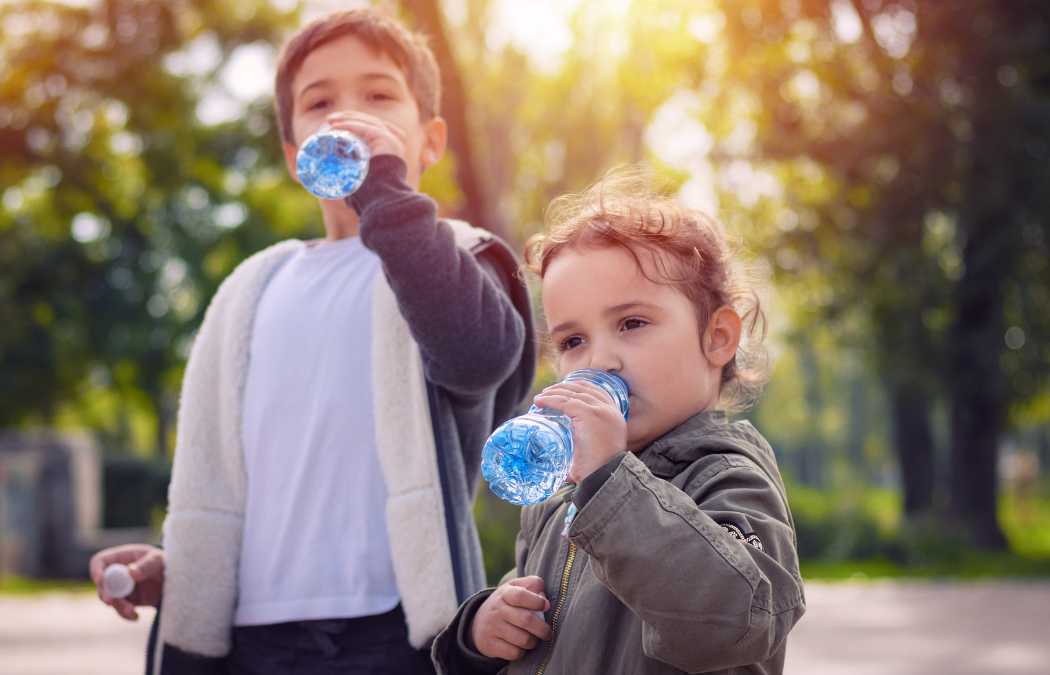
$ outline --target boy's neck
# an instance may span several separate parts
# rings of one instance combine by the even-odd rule
[[[326,235],[324,241],[326,243],[354,237],[358,235],[359,221],[359,215],[341,200],[319,200],[321,207],[324,226]]]

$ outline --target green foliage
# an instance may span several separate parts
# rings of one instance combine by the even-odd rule
[[[1000,500],[999,511],[1003,527],[1012,546],[1008,552],[988,552],[975,549],[969,544],[965,530],[932,518],[911,521],[903,519],[899,494],[892,490],[850,486],[835,490],[816,490],[788,481],[788,495],[795,523],[801,567],[804,579],[825,578],[831,579],[932,576],[971,577],[990,576],[1050,576],[1050,494],[1022,499],[1008,494]]]
[[[514,555],[516,537],[520,527],[520,516],[521,508],[499,499],[482,480],[474,507],[474,513],[480,539],[487,582],[488,586],[495,586],[504,575],[515,568],[516,563]]]
[[[930,449],[924,441],[905,443],[926,432],[903,419],[911,404],[944,401],[952,416],[951,508],[986,546],[1002,543],[994,523],[996,438],[1007,411],[1045,392],[1050,380],[1050,358],[1045,349],[1050,332],[1050,228],[1047,180],[1050,175],[1050,101],[1047,76],[1050,17],[1046,4],[1031,0],[930,3],[848,3],[814,0],[803,2],[726,2],[718,88],[702,91],[702,120],[721,135],[713,157],[730,166],[741,161],[776,178],[782,189],[739,201],[756,241],[778,265],[782,280],[797,296],[795,324],[799,339],[806,339],[816,321],[858,323],[863,330],[842,335],[844,347],[860,346],[878,371],[892,401],[906,483],[932,484],[906,461]],[[736,147],[727,142],[735,129],[748,131],[754,140]],[[919,508],[928,508],[929,489],[923,497]]]
[[[3,186],[0,228],[0,425],[51,424],[94,427],[106,446],[147,455],[170,449],[180,373],[205,307],[221,281],[247,255],[288,236],[318,234],[315,202],[287,180],[267,98],[245,102],[236,122],[204,122],[199,114],[227,64],[242,46],[276,43],[294,17],[265,4],[237,5],[209,0],[147,3],[109,0],[87,7],[29,0],[0,5],[0,21],[6,30],[0,56],[6,65],[0,77],[0,182]]]

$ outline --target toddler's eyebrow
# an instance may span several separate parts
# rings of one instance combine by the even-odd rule
[[[657,306],[651,303],[639,301],[633,301],[631,302],[623,303],[607,309],[603,313],[606,315],[618,314],[627,311],[637,309],[655,309]]]
[[[658,309],[657,305],[650,303],[639,301],[623,303],[606,309],[602,313],[607,316],[618,314],[628,311],[638,309]],[[566,321],[548,330],[548,333],[552,335],[556,333],[574,328],[578,322],[574,321]]]

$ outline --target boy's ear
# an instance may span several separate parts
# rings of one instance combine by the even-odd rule
[[[420,158],[423,168],[432,166],[438,162],[444,154],[447,143],[447,123],[442,117],[436,116],[423,124],[424,140]]]
[[[737,312],[728,306],[722,306],[712,313],[703,339],[704,343],[704,353],[710,365],[719,369],[735,357],[741,337],[742,327],[742,321]]]
[[[294,181],[301,183],[296,170],[296,157],[298,150],[296,146],[289,142],[283,140],[282,147],[286,161],[286,165]]]

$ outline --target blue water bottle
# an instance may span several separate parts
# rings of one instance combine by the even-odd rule
[[[540,409],[533,405],[527,413],[504,423],[493,432],[484,446],[482,457],[482,473],[494,493],[501,498],[517,505],[535,504],[548,498],[561,486],[567,476],[573,453],[573,433],[570,418],[559,411],[549,408]],[[562,382],[581,381],[594,383],[608,392],[626,419],[629,407],[627,385],[619,376],[595,369],[582,369],[570,373]]]
[[[371,152],[369,146],[359,137],[348,131],[334,129],[325,122],[319,130],[305,140],[298,151],[296,158],[296,171],[304,187],[314,196],[325,199],[343,199],[358,190],[367,176]]]

